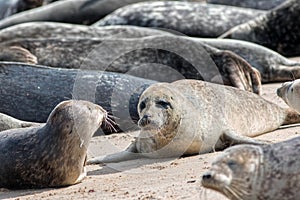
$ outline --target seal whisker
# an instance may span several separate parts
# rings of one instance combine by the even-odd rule
[[[248,191],[246,186],[244,185],[246,184],[237,184],[233,183],[230,185],[232,189],[242,196],[251,196],[250,192]]]
[[[111,133],[112,131],[117,132],[118,132],[116,128],[113,126],[119,126],[119,124],[118,124],[113,120],[109,117],[113,117],[111,116],[110,116],[107,112],[107,114],[104,121],[104,125],[109,129],[110,129]]]
[[[240,194],[235,193],[237,192],[230,187],[226,186],[225,185],[225,190],[226,190],[237,199],[242,200],[242,198],[238,195]]]

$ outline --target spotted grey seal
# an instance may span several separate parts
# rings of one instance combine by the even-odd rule
[[[246,22],[266,12],[262,11],[244,8],[237,8],[229,6],[216,5],[212,4],[206,4],[195,2],[183,2],[171,1],[163,2],[157,1],[155,2],[144,2],[126,6],[115,11],[94,24],[96,26],[119,25],[134,25],[146,27],[156,27],[174,30],[190,36],[205,37],[217,37],[236,25]]]
[[[218,4],[233,6],[243,7],[256,9],[265,10],[269,10],[281,4],[286,0],[247,0],[206,0],[207,3]]]
[[[23,128],[28,127],[41,125],[38,123],[28,122],[16,119],[12,117],[2,113],[0,113],[0,132],[5,130],[17,128]]]
[[[143,157],[158,158],[175,157],[183,155],[189,155],[209,152],[215,149],[222,149],[229,145],[243,143],[262,144],[262,142],[250,138],[273,130],[284,124],[287,124],[299,122],[300,118],[298,114],[292,110],[282,108],[270,102],[255,94],[229,87],[201,81],[184,79],[171,83],[156,83],[147,88],[142,94],[139,101],[138,108],[140,119],[138,124],[141,129],[139,136],[129,146],[125,151],[101,157],[92,158],[87,162],[90,164],[112,162],[116,162]]]
[[[196,40],[222,50],[228,50],[233,52],[245,59],[252,66],[259,70],[261,75],[261,79],[263,83],[272,82],[277,82],[286,81],[290,80],[293,75],[296,78],[300,78],[300,62],[298,61],[291,60],[283,56],[272,50],[257,44],[245,41],[230,39],[220,39],[198,38],[194,40]]]
[[[283,99],[287,105],[288,105],[292,108],[300,112],[300,79],[298,79],[296,80],[283,83],[281,87],[277,89],[277,95]]]
[[[228,149],[224,151],[221,156],[214,161],[210,170],[203,175],[202,180],[202,184],[203,186],[220,192],[232,200],[251,200],[255,199],[268,200],[295,200],[299,198],[300,192],[300,167],[299,153],[300,149],[300,137],[299,137],[286,141],[264,146],[250,145],[239,145]]]
[[[106,118],[107,113],[104,109],[97,105],[86,101],[78,101],[72,100],[62,102],[56,106],[49,116],[46,124],[42,126],[29,128],[7,130],[0,133],[0,156],[1,160],[0,167],[0,187],[10,188],[57,187],[72,185],[81,182],[86,175],[85,167],[86,155],[89,142],[92,136]]]
[[[297,0],[288,0],[279,6],[265,14],[258,17],[243,24],[237,26],[220,36],[220,38],[228,38],[235,39],[244,40],[260,44],[276,51],[286,56],[296,56],[300,54],[300,24],[298,19],[300,11],[300,2]]]
[[[0,48],[6,49],[10,46],[20,46],[28,50],[38,58],[38,64],[55,67],[76,68],[109,71],[124,73],[128,73],[140,77],[162,81],[169,82],[180,79],[187,78],[197,79],[212,82],[234,86],[244,90],[260,93],[261,89],[260,73],[255,69],[242,58],[232,52],[217,49],[189,39],[181,36],[165,35],[159,36],[152,36],[140,38],[122,39],[102,38],[86,38],[22,39],[1,43]],[[155,69],[157,64],[163,65],[161,69]],[[24,61],[22,60],[4,60],[7,61]]]
[[[0,30],[0,42],[6,42],[11,40],[22,39],[38,39],[46,38],[44,39],[53,38],[95,38],[93,37],[102,38],[102,37],[109,38],[137,38],[139,37],[170,34],[164,31],[154,29],[132,26],[127,26],[125,25],[121,26],[117,25],[115,26],[99,27],[82,25],[62,23],[56,22],[29,22],[25,23],[16,25]]]
[[[26,22],[39,21],[50,21],[71,23],[80,24],[90,24],[100,19],[106,15],[119,8],[126,5],[138,2],[145,1],[150,1],[148,0],[66,0],[54,2],[44,6],[19,13],[4,19],[0,22],[0,29],[2,29],[13,25],[22,23]]]
[[[53,68],[19,63],[0,62],[0,112],[21,120],[33,122],[46,122],[48,116],[51,111],[59,102],[70,99],[86,100],[94,102],[104,108],[111,115],[115,116],[115,120],[118,125],[114,125],[115,129],[108,127],[106,122],[101,126],[102,130],[107,133],[137,129],[136,122],[138,120],[137,107],[138,100],[141,92],[151,84],[155,83],[155,81],[139,78],[130,75],[108,72],[86,70]]]

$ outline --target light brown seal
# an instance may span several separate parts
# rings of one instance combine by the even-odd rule
[[[0,187],[9,188],[55,187],[66,186],[81,182],[85,175],[85,164],[87,148],[91,137],[100,126],[103,120],[106,119],[106,111],[97,105],[86,101],[81,101],[72,100],[62,102],[56,106],[49,116],[47,122],[44,126],[28,128],[7,130],[0,133]]]
[[[174,157],[184,155],[189,155],[209,152],[215,149],[223,149],[229,145],[242,143],[263,144],[252,138],[250,138],[273,130],[284,124],[299,122],[300,118],[296,112],[282,108],[266,100],[255,94],[247,92],[234,88],[196,80],[181,80],[171,83],[157,83],[152,85],[143,92],[140,98],[138,108],[140,119],[138,124],[141,129],[140,134],[130,146],[125,151],[107,156],[94,158],[87,162],[91,164],[97,163],[116,162],[143,157],[157,158],[166,157]]]
[[[299,157],[300,147],[300,137],[298,137],[290,140],[274,144],[262,146],[252,145],[240,145],[227,149],[217,160],[213,162],[211,169],[202,176],[202,184],[204,187],[212,189],[222,193],[230,199],[235,200],[295,200],[299,198],[300,194],[300,161]]]
[[[5,130],[17,128],[24,128],[28,127],[42,125],[39,123],[29,122],[16,119],[8,115],[1,113],[0,114],[0,132]]]
[[[300,112],[300,79],[299,79],[292,81],[283,83],[283,85],[279,88],[277,90],[277,95],[283,99],[287,105],[288,105],[292,108]]]

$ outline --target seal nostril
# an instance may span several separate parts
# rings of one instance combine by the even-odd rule
[[[203,180],[207,180],[211,178],[212,177],[211,174],[204,174],[202,177]]]

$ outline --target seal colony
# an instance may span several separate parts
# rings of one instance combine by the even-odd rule
[[[244,40],[256,43],[264,46],[274,50],[286,56],[296,56],[300,54],[300,34],[299,36],[300,28],[300,24],[298,20],[297,21],[300,11],[300,2],[297,0],[288,0],[279,6],[265,14],[258,17],[243,24],[237,26],[228,31],[219,37],[222,38],[228,38],[235,39]]]
[[[204,187],[215,190],[223,194],[231,200],[251,200],[255,199],[270,200],[289,200],[299,198],[300,192],[300,167],[299,153],[300,149],[300,137],[299,137],[286,141],[264,146],[250,145],[239,145],[228,149],[224,151],[221,156],[214,161],[210,170],[203,175],[201,183]]]
[[[7,130],[0,133],[0,187],[11,188],[29,188],[58,187],[72,185],[81,182],[86,175],[85,166],[86,154],[89,142],[93,134],[100,126],[102,121],[106,119],[106,111],[99,106],[86,101],[78,101],[72,100],[62,102],[56,106],[49,116],[46,124],[39,127]]]
[[[117,162],[144,157],[155,158],[165,158],[211,152],[209,151],[223,149],[230,145],[246,143],[255,144],[263,144],[260,141],[250,138],[276,129],[282,125],[300,122],[300,117],[295,111],[284,109],[266,100],[255,94],[247,92],[234,88],[196,80],[181,80],[171,83],[157,83],[152,85],[143,92],[140,98],[138,106],[138,110],[140,118],[138,124],[141,129],[139,136],[134,141],[125,151],[105,156],[93,158],[88,161],[89,164],[113,162]]]
[[[123,44],[122,48],[130,48],[127,46],[137,45],[138,43],[152,45],[160,42],[158,38],[152,42],[147,39],[142,37],[148,36],[157,37],[167,37],[163,42],[165,43],[173,37],[179,37],[163,31],[148,28],[129,26],[119,26],[93,27],[60,23],[46,22],[36,22],[17,25],[0,31],[1,51],[0,60],[25,62],[32,64],[36,64],[39,57],[39,64],[57,67],[78,68],[81,64],[83,60],[92,59],[87,56],[95,46],[97,44],[106,43],[115,37],[114,43],[109,42],[113,49]],[[179,46],[191,46],[186,40],[190,40],[195,41],[192,46],[197,46],[199,50],[193,53],[197,57],[207,58],[207,53],[213,58],[216,64],[220,62],[220,65],[227,67],[229,63],[221,61],[221,57],[226,57],[226,55],[234,60],[233,56],[228,53],[216,50],[228,50],[233,52],[245,59],[251,66],[259,70],[261,77],[263,83],[278,81],[288,81],[293,73],[296,79],[300,77],[300,63],[295,61],[290,60],[271,50],[262,46],[252,43],[244,41],[228,39],[213,39],[193,38],[181,36],[175,41],[185,43]],[[106,70],[124,73],[128,70],[128,66],[139,65],[147,60],[152,62],[160,55],[167,58],[172,55],[161,52],[152,55],[150,50],[139,51],[131,47],[134,51],[116,59],[113,63],[124,63],[120,66],[114,66],[106,69]],[[175,57],[175,58],[158,61],[168,65],[176,60],[177,65],[181,65],[182,58]],[[247,76],[247,65],[241,63],[246,71],[238,70],[242,76]],[[106,55],[106,48],[98,48],[99,55]],[[81,40],[85,48],[76,48]],[[59,59],[59,55],[68,55],[63,59]],[[124,38],[130,38],[136,42],[128,41]],[[189,77],[194,78],[194,71]],[[47,56],[50,51],[53,57]],[[206,49],[206,53],[202,50],[202,46]],[[18,45],[10,47],[7,47],[7,45]],[[85,37],[91,37],[94,39],[89,39]],[[72,47],[72,52],[68,50]],[[127,67],[122,66],[126,63]],[[55,51],[56,48],[61,51]],[[213,55],[219,54],[218,57]]]
[[[126,6],[115,11],[94,24],[96,26],[119,25],[133,25],[145,27],[156,27],[170,29],[190,36],[205,37],[217,37],[219,36],[231,28],[242,23],[244,23],[260,15],[265,13],[265,11],[243,8],[210,4],[206,4],[195,2],[185,2],[169,1],[165,2],[159,1],[154,2],[144,2]]]
[[[100,38],[95,38],[89,39],[85,38],[23,39],[2,43],[0,48],[8,49],[6,47],[16,46],[25,48],[24,52],[28,51],[38,58],[38,64],[55,67],[76,68],[109,71],[123,73],[129,73],[138,77],[169,82],[185,78],[203,80],[216,83],[230,85],[245,90],[257,93],[261,92],[261,82],[259,72],[255,69],[242,58],[232,52],[220,50],[180,36],[164,35],[159,36],[152,36],[140,38],[124,39]],[[161,69],[154,70],[156,66],[152,63],[168,66]],[[12,61],[22,62],[24,57],[28,57],[27,54],[21,57],[22,60],[5,60]],[[6,58],[17,58],[11,50],[12,56],[5,55]],[[170,68],[175,70],[170,72]]]

